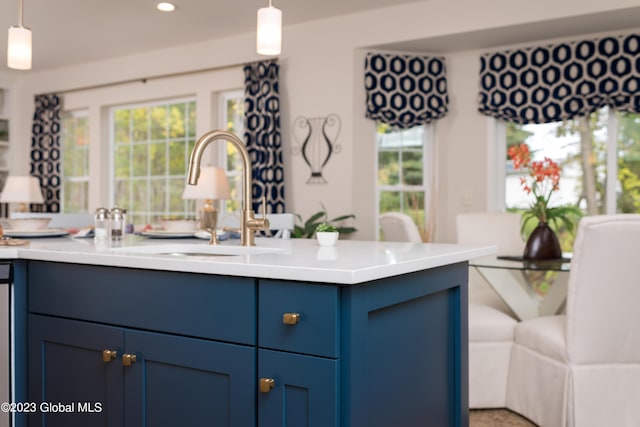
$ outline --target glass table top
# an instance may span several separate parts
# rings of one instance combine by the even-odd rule
[[[563,259],[553,260],[536,260],[538,261],[525,260],[520,256],[495,256],[495,255],[477,258],[473,259],[469,261],[470,266],[485,268],[494,268],[520,270],[547,271],[564,271],[568,272],[570,269],[571,254],[564,254]]]
[[[473,259],[469,261],[470,268],[476,270],[510,308],[519,320],[523,320],[541,316],[547,316],[561,313],[564,309],[570,268],[571,254],[565,254],[565,258],[558,260],[530,261],[518,256],[488,256]]]

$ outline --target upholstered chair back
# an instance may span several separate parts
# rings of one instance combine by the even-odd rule
[[[399,212],[389,212],[381,215],[379,220],[382,231],[383,239],[386,241],[393,241],[417,243],[422,243],[422,239],[418,227],[410,216]]]
[[[457,233],[457,243],[467,245],[496,245],[497,249],[497,255],[522,255],[524,248],[524,242],[520,235],[520,215],[515,213],[489,212],[475,212],[473,213],[464,213],[458,214],[456,219]]]
[[[580,221],[576,238],[568,285],[567,308],[567,356],[570,362],[576,364],[617,363],[640,362],[640,215],[632,214],[620,214],[585,217]]]

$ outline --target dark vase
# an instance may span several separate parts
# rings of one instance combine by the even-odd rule
[[[541,260],[558,259],[562,258],[562,251],[557,237],[554,231],[549,227],[547,223],[539,222],[538,226],[533,231],[527,240],[523,256],[524,260]]]

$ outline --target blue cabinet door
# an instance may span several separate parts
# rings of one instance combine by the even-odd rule
[[[273,387],[267,392],[260,392],[258,397],[259,427],[304,427],[330,427],[339,425],[339,392],[338,388],[339,360],[263,349],[259,349],[258,364],[258,377],[262,380],[273,379]]]
[[[136,361],[124,369],[125,387],[127,399],[125,412],[126,426],[231,426],[244,427],[256,425],[256,359],[254,347],[141,331],[125,330],[125,341],[127,354],[135,354]]]
[[[69,427],[99,426],[118,427],[124,426],[122,365],[118,359],[107,362],[103,362],[103,350],[122,351],[123,329],[83,322],[36,315],[28,315],[29,347],[28,355],[29,375],[29,402],[35,402],[35,411],[28,415],[30,425],[39,425]]]

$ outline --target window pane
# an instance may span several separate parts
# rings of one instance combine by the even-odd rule
[[[157,176],[164,176],[166,173],[166,150],[167,144],[163,142],[161,143],[153,143],[149,144],[149,148],[150,166],[151,168],[150,175]],[[182,160],[183,158],[179,159]]]
[[[186,207],[186,201],[182,199],[182,194],[184,190],[185,186],[185,178],[174,178],[169,180],[168,187],[169,185],[169,208],[168,208],[170,215],[179,214],[185,211]]]
[[[425,206],[425,193],[421,191],[414,192],[412,191],[403,192],[403,199],[404,213],[410,216],[417,225],[420,230],[425,230],[425,217],[426,217],[424,208]]]
[[[224,162],[227,172],[231,196],[232,199],[224,201],[223,206],[224,212],[236,212],[240,211],[242,194],[241,177],[242,166],[240,157],[236,149],[232,145],[227,143],[225,148],[219,152]],[[223,95],[221,105],[222,113],[222,118],[225,122],[225,128],[236,135],[242,140],[244,140],[244,96],[240,93],[229,93]]]
[[[133,156],[132,161],[133,161],[132,168],[132,176],[148,176],[148,144],[134,144],[132,151]]]
[[[166,187],[165,178],[159,179],[151,179],[149,182],[150,186],[150,192],[149,196],[150,204],[150,211],[158,213],[162,213],[167,211],[166,200]]]
[[[189,204],[181,198],[185,183],[188,158],[195,141],[195,128],[196,106],[193,100],[174,100],[170,102],[159,102],[112,109],[114,153],[115,197],[115,204],[128,210],[128,219],[136,225],[157,224],[162,217],[171,216],[195,216],[195,204]],[[186,134],[194,134],[192,138],[186,139]]]
[[[150,208],[148,201],[148,196],[149,196],[147,188],[148,180],[133,180],[132,183],[132,201],[131,199],[132,206],[131,210],[134,212],[148,212]]]
[[[196,107],[195,102],[191,102],[187,104],[188,117],[187,132],[186,132],[189,138],[196,138]]]
[[[125,109],[127,110],[119,110],[115,111],[114,118],[114,139],[116,143],[126,143],[130,142],[130,130],[131,110]]]
[[[122,207],[130,206],[130,180],[116,180],[115,191],[115,196],[114,205]]]
[[[617,134],[618,136],[617,146],[618,158],[618,167],[617,212],[624,213],[640,213],[640,114],[617,113],[619,126]]]
[[[378,155],[378,181],[379,185],[395,185],[399,183],[400,164],[397,152],[381,151]]]
[[[87,212],[88,200],[88,182],[84,181],[76,182],[66,182],[64,188],[64,213],[74,213]]]
[[[402,205],[401,192],[380,191],[380,207],[379,212],[380,214],[388,212],[396,212],[401,210],[400,206]]]
[[[403,176],[403,183],[407,185],[414,185],[418,186],[423,184],[423,157],[422,152],[408,151],[402,152]]]
[[[150,140],[161,140],[166,138],[167,118],[167,110],[165,106],[156,106],[151,109],[151,133]]]
[[[87,110],[71,112],[63,112],[61,119],[61,126],[62,130],[61,137],[62,167],[61,171],[62,185],[62,200],[61,213],[80,213],[88,211],[89,158],[89,126]]]
[[[170,137],[173,138],[184,138],[186,134],[186,105],[183,103],[179,104],[172,104],[170,107],[170,115],[169,119]]]
[[[149,125],[148,108],[145,107],[132,110],[133,123],[132,124],[132,131],[133,141],[146,141],[148,138],[148,131]]]
[[[130,145],[122,145],[116,147],[115,152],[115,178],[125,178],[130,176]]]
[[[186,164],[185,157],[191,153],[186,153],[185,147],[185,143],[182,141],[169,141],[169,175],[186,175]]]

